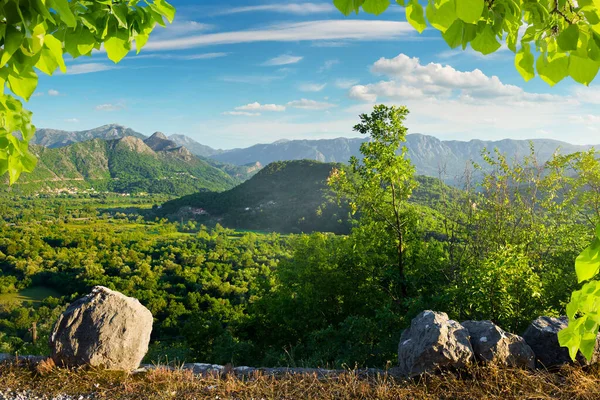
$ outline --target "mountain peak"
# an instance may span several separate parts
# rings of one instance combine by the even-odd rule
[[[168,139],[162,132],[155,132],[153,135],[144,141],[146,145],[148,145],[152,150],[157,151],[162,151],[171,150],[179,146],[173,141]]]
[[[163,133],[158,131],[151,135],[150,139],[155,138],[155,139],[159,139],[168,140],[167,136]]]
[[[139,153],[153,155],[155,154],[153,150],[148,146],[144,142],[144,141],[136,137],[132,136],[126,136],[122,138],[115,141],[117,144],[123,146],[129,150]]]

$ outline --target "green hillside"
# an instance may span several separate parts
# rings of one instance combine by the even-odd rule
[[[174,196],[181,196],[201,191],[221,191],[231,188],[241,181],[223,171],[196,157],[183,147],[171,148],[164,151],[155,151],[138,138],[128,136],[117,140],[108,140],[96,139],[54,149],[35,146],[32,151],[39,157],[38,165],[31,174],[24,174],[13,189],[18,193],[31,193],[66,190],[71,191],[91,190],[124,193],[138,193],[142,192],[168,194]]]
[[[230,190],[220,193],[198,193],[165,203],[157,213],[162,216],[170,216],[174,218],[194,218],[204,223],[218,222],[225,226],[240,229],[275,231],[288,233],[293,232],[328,231],[342,233],[349,231],[349,224],[345,222],[347,213],[334,205],[322,207],[325,202],[326,180],[335,164],[329,164],[306,160],[271,163],[249,180]]]
[[[194,219],[209,225],[217,222],[229,228],[280,232],[287,233],[320,231],[342,233],[349,233],[348,211],[329,201],[329,191],[326,181],[332,169],[341,164],[325,163],[309,160],[275,162],[268,165],[253,177],[233,189],[219,193],[198,193],[167,202],[160,209],[155,211],[158,216],[167,216],[175,220],[182,220]],[[460,191],[447,186],[438,179],[428,177],[418,176],[419,188],[413,193],[413,202],[435,209],[439,208],[443,192],[452,198],[459,196]]]

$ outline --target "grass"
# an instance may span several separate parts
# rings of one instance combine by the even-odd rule
[[[322,378],[312,375],[291,375],[276,377],[258,373],[244,378],[231,375],[198,376],[189,371],[157,369],[141,374],[134,375],[96,370],[77,371],[53,368],[42,373],[31,367],[6,364],[0,366],[0,390],[8,388],[28,391],[33,395],[55,396],[59,394],[68,394],[74,396],[93,394],[94,398],[131,400],[146,399],[342,399],[493,399],[600,399],[600,366],[585,368],[567,366],[556,372],[519,370],[489,366],[476,366],[460,374],[447,372],[439,375],[432,375],[410,381],[397,381],[388,376],[362,378],[351,371],[336,377]]]
[[[62,297],[59,293],[53,289],[41,286],[35,286],[23,290],[17,293],[0,294],[0,304],[5,303],[3,304],[15,302],[21,303],[26,302],[30,302],[35,304],[40,302],[48,297]]]

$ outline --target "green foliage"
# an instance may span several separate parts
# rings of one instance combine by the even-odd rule
[[[539,76],[550,85],[554,85],[569,75],[577,83],[589,85],[597,75],[600,65],[600,5],[594,0],[571,1],[526,0],[429,0],[424,13],[418,0],[397,0],[398,4],[405,7],[407,20],[417,31],[422,32],[428,23],[441,32],[443,38],[452,49],[461,45],[464,50],[470,43],[472,49],[486,55],[497,51],[501,46],[504,41],[515,55],[515,67],[525,80],[533,79],[536,69]],[[379,14],[388,8],[389,4],[388,0],[333,0],[334,5],[345,15],[362,10],[368,13]],[[531,51],[531,45],[535,46],[537,61]]]
[[[570,356],[574,361],[579,350],[588,360],[592,359],[597,340],[597,336],[600,325],[600,315],[598,311],[600,307],[600,281],[590,279],[596,276],[600,268],[600,224],[596,231],[596,236],[590,246],[583,251],[576,261],[575,268],[579,283],[587,281],[580,290],[574,291],[571,296],[571,300],[567,306],[567,315],[569,319],[569,326],[559,332],[559,343],[563,346],[568,348]]]
[[[174,8],[164,0],[150,1],[144,6],[137,0],[98,1],[76,0],[7,0],[0,4],[0,12],[3,22],[0,31],[3,47],[0,53],[0,82],[3,93],[5,85],[16,95],[28,101],[37,87],[38,79],[36,69],[50,76],[58,69],[67,72],[63,54],[67,53],[74,58],[85,55],[90,55],[104,44],[108,57],[117,63],[130,51],[134,40],[138,53],[148,40],[148,36],[156,24],[165,25],[163,17],[172,23],[175,13]],[[8,172],[11,185],[17,180],[22,172],[31,172],[35,164],[35,157],[27,150],[36,128],[31,124],[31,113],[23,108],[21,102],[8,94],[0,94],[0,176]]]
[[[406,141],[407,128],[402,124],[409,111],[404,107],[389,107],[378,104],[370,115],[364,114],[360,116],[362,122],[353,129],[362,134],[368,134],[371,140],[362,144],[360,149],[362,160],[352,156],[350,163],[350,175],[342,169],[334,169],[328,180],[329,185],[337,195],[339,200],[347,201],[353,213],[360,211],[362,227],[385,225],[384,232],[391,232],[389,239],[396,249],[399,280],[399,297],[407,297],[407,285],[404,268],[405,237],[407,233],[410,208],[407,202],[417,185],[414,176],[414,168],[407,156],[406,146],[401,148],[401,144]]]

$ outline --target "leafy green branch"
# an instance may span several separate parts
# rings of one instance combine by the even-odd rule
[[[64,58],[65,52],[74,58],[91,55],[94,50],[100,50],[103,45],[109,59],[117,63],[131,51],[134,41],[137,53],[146,45],[150,34],[156,25],[166,26],[164,19],[171,23],[175,16],[175,8],[164,0],[145,1],[131,0],[7,0],[0,2],[0,82],[2,89],[0,96],[0,176],[8,172],[10,184],[14,183],[22,172],[31,172],[36,163],[35,157],[29,152],[28,145],[35,132],[31,119],[32,114],[24,108],[21,102],[10,94],[4,93],[5,85],[15,95],[28,101],[36,89],[38,82],[37,70],[52,76],[59,68],[64,74],[67,70]]]
[[[424,8],[418,0],[396,0],[399,5],[405,7],[407,21],[420,33],[429,25],[438,30],[451,48],[462,47],[463,51],[469,44],[472,49],[485,55],[493,53],[501,48],[504,42],[515,55],[515,67],[527,82],[537,74],[546,82],[552,86],[569,76],[578,83],[588,85],[595,79],[600,67],[600,3],[593,0],[580,0],[575,3],[569,0],[429,0]],[[334,5],[345,15],[362,10],[377,15],[386,11],[390,5],[390,0],[333,0]]]

